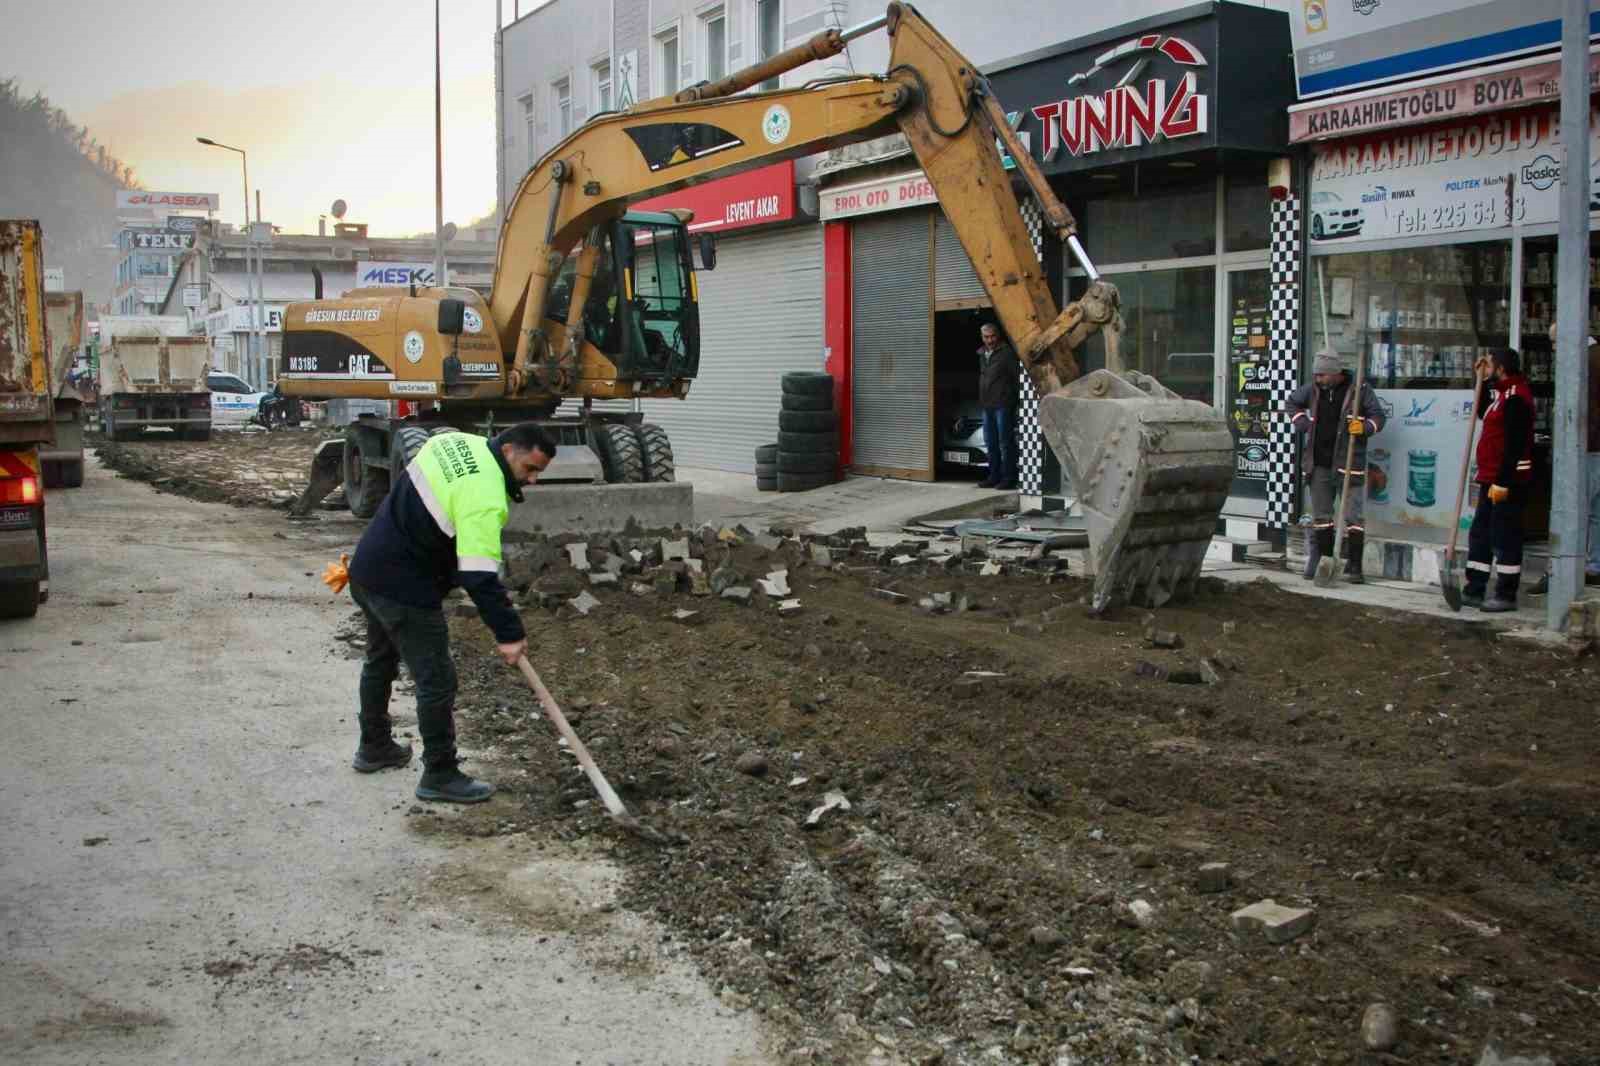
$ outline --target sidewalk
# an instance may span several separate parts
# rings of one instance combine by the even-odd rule
[[[676,480],[694,484],[694,522],[730,526],[741,523],[758,532],[773,524],[827,533],[854,526],[864,526],[871,532],[894,532],[911,519],[956,508],[972,507],[972,515],[987,515],[992,508],[1016,509],[1018,494],[978,489],[972,482],[926,482],[855,476],[825,487],[801,493],[759,492],[753,475],[716,470],[679,467]]]

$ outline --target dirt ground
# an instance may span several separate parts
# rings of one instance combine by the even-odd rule
[[[139,441],[113,442],[91,433],[89,443],[103,463],[125,476],[150,483],[156,490],[208,501],[281,508],[300,494],[307,482],[312,458],[320,442],[337,436],[336,431],[308,427],[265,431],[257,429],[215,429],[208,442],[185,442],[154,433]]]
[[[471,811],[420,810],[407,822],[416,832],[604,841],[629,872],[621,903],[665,921],[731,1003],[757,1010],[789,1037],[790,1061],[956,1063],[1475,1063],[1485,1045],[1566,1064],[1600,1061],[1594,1016],[1600,991],[1596,658],[1499,640],[1487,626],[1449,625],[1305,598],[1269,586],[1205,581],[1197,598],[1153,616],[1183,647],[1150,648],[1145,611],[1086,617],[1080,580],[1031,565],[984,577],[977,558],[949,567],[835,541],[832,566],[817,563],[798,540],[746,537],[738,545],[692,539],[704,572],[742,585],[782,568],[801,609],[789,616],[760,591],[747,603],[696,594],[651,562],[653,539],[591,545],[596,571],[609,549],[625,563],[617,585],[591,587],[553,544],[516,544],[509,558],[542,676],[630,808],[680,844],[653,847],[613,825],[518,676],[491,658],[491,637],[464,602],[451,607],[461,678],[459,739],[504,798]],[[1314,911],[1315,927],[1280,945],[1232,923],[1230,914],[1263,899]],[[1362,1044],[1362,1017],[1372,1003],[1393,1005],[1398,1040],[1376,1052]],[[1202,885],[1201,865],[1228,863],[1227,885]],[[917,606],[934,593],[951,593],[947,614]],[[583,591],[600,602],[586,617],[567,602]]]

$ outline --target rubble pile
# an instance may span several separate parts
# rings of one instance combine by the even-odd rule
[[[284,507],[305,489],[313,455],[322,441],[339,436],[338,431],[307,428],[267,432],[254,429],[215,429],[209,442],[182,441],[152,433],[140,441],[114,442],[100,438],[92,446],[101,461],[122,475],[151,484],[157,490],[208,500],[251,506]]]

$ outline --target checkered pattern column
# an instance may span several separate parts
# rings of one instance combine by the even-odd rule
[[[1269,356],[1267,370],[1271,387],[1268,401],[1273,415],[1270,425],[1265,525],[1270,528],[1287,528],[1293,513],[1298,480],[1294,460],[1293,431],[1283,413],[1299,375],[1301,265],[1301,203],[1295,196],[1271,203],[1269,326]]]
[[[1018,448],[1018,473],[1020,494],[1039,496],[1042,492],[1045,461],[1043,440],[1038,414],[1039,399],[1030,377],[1025,370],[1019,370],[1020,395],[1017,434]],[[1021,211],[1036,252],[1042,263],[1044,238],[1044,223],[1043,214],[1030,194],[1024,197],[1021,204]]]

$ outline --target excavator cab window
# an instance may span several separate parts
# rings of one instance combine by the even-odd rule
[[[698,360],[698,309],[695,303],[686,227],[680,225],[625,222],[620,224],[632,231],[633,260],[628,275],[631,279],[629,329],[637,373],[694,374]]]
[[[623,331],[617,325],[617,291],[616,266],[609,237],[603,246],[584,311],[586,339],[602,352],[612,356],[619,355],[622,350]],[[567,320],[576,279],[577,254],[574,250],[565,260],[552,285],[546,306],[546,317],[563,323]]]

